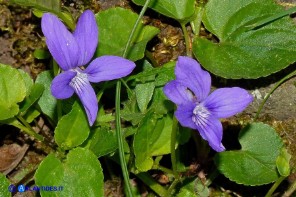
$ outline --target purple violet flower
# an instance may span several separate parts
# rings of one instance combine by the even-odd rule
[[[49,13],[45,13],[42,18],[42,31],[46,39],[46,43],[50,52],[55,60],[64,72],[63,72],[54,78],[51,85],[51,89],[52,95],[58,99],[65,99],[71,97],[74,92],[78,95],[85,109],[90,126],[92,126],[97,116],[98,108],[98,104],[95,92],[90,83],[91,82],[97,83],[102,81],[106,81],[120,78],[126,76],[131,73],[135,66],[134,62],[117,56],[104,56],[94,59],[91,63],[90,61],[94,54],[98,43],[98,29],[94,15],[91,10],[87,10],[80,16],[75,30],[73,33],[69,32],[65,25],[54,15]],[[85,69],[81,66],[86,66],[89,61],[90,63]]]
[[[164,90],[165,95],[173,102],[177,105],[177,109],[175,115],[182,126],[198,130],[203,139],[209,142],[209,145],[218,152],[225,150],[224,146],[222,144],[222,125],[218,118],[226,118],[234,115],[242,111],[253,101],[253,97],[245,90],[239,87],[227,88],[221,88],[216,90],[210,94],[211,80],[210,74],[202,69],[198,62],[188,57],[184,57],[180,56],[177,61],[175,70],[176,80],[171,81],[165,85]]]

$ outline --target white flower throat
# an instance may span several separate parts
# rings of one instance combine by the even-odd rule
[[[76,74],[77,73],[76,75],[71,81],[69,85],[77,91],[80,92],[81,90],[85,85],[86,84],[88,83],[88,78],[86,73],[83,73],[79,71],[75,70]]]
[[[207,108],[203,106],[204,105],[199,103],[194,109],[193,112],[192,121],[196,124],[201,125],[199,124],[204,124],[207,120],[210,115],[210,113]]]

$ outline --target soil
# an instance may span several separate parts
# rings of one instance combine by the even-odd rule
[[[35,58],[33,54],[35,49],[46,49],[40,26],[40,19],[35,16],[30,9],[14,5],[10,5],[7,1],[0,0],[0,62],[18,68],[22,69],[31,75],[34,80],[40,72],[50,68],[47,67],[48,60],[39,60]],[[5,169],[10,179],[15,182],[25,181],[29,183],[32,178],[32,174],[38,165],[46,155],[48,151],[42,151],[41,145],[35,142],[27,136],[13,127],[0,125],[1,136],[0,137],[0,156],[5,155],[10,162],[4,164],[0,159],[0,169]],[[283,139],[287,147],[289,152],[292,156],[291,165],[294,170],[288,181],[292,182],[296,180],[296,175],[295,171],[296,163],[296,94],[295,77],[288,80],[279,87],[271,96],[267,101],[260,115],[258,120],[269,124],[275,128]],[[145,23],[158,27],[162,31],[148,44],[151,56],[155,61],[155,66],[160,66],[172,60],[176,60],[178,56],[185,54],[185,48],[182,31],[179,25],[170,19],[165,17],[161,17],[153,11],[147,11],[147,15],[144,19]],[[224,121],[224,125],[237,125],[239,121],[250,122],[254,118],[259,106],[265,97],[279,80],[289,73],[294,70],[295,65],[291,65],[290,67],[276,74],[255,80],[227,80],[215,77],[213,84],[216,87],[232,86],[237,85],[248,89],[254,96],[255,100],[243,114]],[[95,12],[105,10],[111,7],[118,6],[133,10],[139,13],[140,7],[131,4],[129,0],[64,0],[62,2],[64,6],[68,7],[72,14],[77,18],[84,9],[91,9]],[[236,196],[241,189],[231,185],[227,179],[219,177],[221,180],[217,186],[214,193],[225,196]],[[123,196],[122,185],[122,180],[119,178],[113,178],[106,181],[105,186],[105,194],[108,196]],[[296,0],[278,0],[278,2],[287,7],[291,7],[296,5]],[[52,130],[48,127],[43,132],[49,136],[53,135]],[[41,127],[46,126],[41,116],[38,120]],[[228,132],[227,127],[224,132]]]

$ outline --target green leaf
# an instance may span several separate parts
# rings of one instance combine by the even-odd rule
[[[71,111],[74,104],[77,99],[78,101],[77,97],[73,96],[67,99],[61,100],[58,101],[62,103],[60,104],[63,106],[61,106],[63,114],[66,114],[70,112]]]
[[[152,138],[151,134],[156,133],[154,134],[160,133],[164,126],[164,122],[162,121],[158,121],[158,119],[157,115],[152,112],[154,111],[149,111],[146,115],[142,120],[140,124],[136,134],[134,136],[133,146],[136,159],[135,160],[135,164],[138,170],[142,172],[149,171],[152,167],[154,162],[153,161],[152,156],[150,150],[151,141],[150,139]],[[156,131],[156,128],[160,130]],[[156,138],[153,135],[154,139]]]
[[[35,181],[38,186],[61,186],[63,187],[62,191],[49,192],[45,191],[41,191],[41,197],[49,197],[53,196],[66,197],[70,196],[77,197],[87,196],[90,197],[104,196],[103,187],[104,189],[103,179],[104,179],[101,166],[97,158],[90,150],[81,148],[77,148],[72,150],[71,150],[67,156],[67,159],[63,163],[52,154],[48,155],[41,163],[35,174]]]
[[[286,148],[282,148],[280,154],[277,159],[276,162],[277,168],[281,176],[282,176],[286,177],[290,175],[290,166],[289,164],[291,157],[292,156],[288,153]]]
[[[237,183],[247,185],[260,185],[270,183],[278,179],[279,175],[277,170],[276,161],[280,153],[283,146],[283,142],[274,129],[268,125],[261,123],[254,123],[249,125],[242,129],[239,135],[239,140],[242,147],[241,150],[229,151],[222,152],[217,154],[215,158],[215,162],[219,170],[227,177],[231,180]]]
[[[130,81],[136,79],[141,79],[147,77],[153,76],[157,74],[164,73],[174,73],[174,68],[175,62],[170,62],[168,63],[167,63],[162,66],[157,68],[153,68],[152,70],[148,70],[147,72],[147,70],[143,72],[141,72],[135,75],[129,76],[125,78],[126,81]]]
[[[61,118],[55,130],[55,135],[54,137],[56,142],[62,149],[67,150],[71,149],[81,144],[86,140],[89,135],[90,131],[90,129],[87,117],[84,110],[82,106],[76,102],[73,106],[72,110],[66,115]]]
[[[151,169],[153,165],[153,161],[152,156],[158,156],[170,153],[170,138],[172,130],[172,117],[168,116],[162,117],[154,113],[151,109],[142,120],[134,137],[133,145],[134,149],[134,153],[136,157],[135,164],[139,171],[147,171]],[[179,135],[177,140],[178,144],[187,139],[185,139]],[[188,134],[185,131],[184,135]]]
[[[103,115],[99,114],[96,120],[97,124],[94,125],[100,125],[106,123],[109,125],[110,122],[115,121],[115,118],[113,114],[111,113],[109,114],[105,114]]]
[[[37,9],[33,9],[32,12],[36,17],[41,18],[43,14],[43,12]],[[34,54],[34,56],[35,56],[35,55]],[[38,58],[37,57],[37,59],[38,59]]]
[[[159,119],[151,136],[150,141],[150,155],[153,156],[157,156],[166,154],[170,153],[170,139],[172,128],[172,118],[167,116],[168,117],[164,117],[161,119]]]
[[[183,181],[182,184],[181,188],[179,192],[176,196],[177,197],[196,197],[194,196],[202,197],[206,197],[210,196],[210,191],[208,187],[199,179],[201,178],[191,178]]]
[[[50,71],[44,71],[38,75],[36,80],[35,83],[37,84],[41,84],[44,86],[44,90],[43,93],[38,102],[38,104],[40,107],[43,113],[45,114],[53,120],[56,120],[56,116],[57,117],[55,109],[56,109],[57,101],[52,95],[51,93],[50,86],[53,79],[53,77]]]
[[[138,125],[145,115],[145,114],[139,112],[137,113],[130,113],[126,110],[124,111],[122,111],[122,115],[121,116],[124,120],[129,121],[135,126],[136,125]]]
[[[141,112],[145,112],[149,103],[152,98],[154,92],[155,86],[155,76],[152,76],[145,78],[145,82],[143,83],[140,82],[136,85],[135,90],[137,102],[139,108]],[[145,61],[144,64],[144,71],[142,72],[145,72],[145,70],[152,70],[153,68],[149,62]]]
[[[250,0],[246,1],[228,0],[210,0],[206,6],[203,18],[203,22],[206,28],[217,37],[218,42],[214,42],[200,37],[195,39],[193,45],[193,52],[204,68],[221,77],[238,79],[239,78],[257,78],[270,75],[283,69],[292,63],[296,61],[296,27],[294,23],[288,16],[269,23],[262,27],[253,30],[249,30],[249,26],[276,13],[283,11],[283,8],[270,0]]]
[[[40,10],[50,12],[60,11],[60,0],[10,0],[11,4],[12,3],[18,4],[24,6],[33,7]]]
[[[20,105],[20,110],[21,112],[25,112],[27,110],[39,99],[42,94],[44,90],[44,86],[41,84],[34,84],[31,88],[30,92],[27,95],[25,99]]]
[[[150,101],[153,95],[154,90],[155,86],[155,83],[153,82],[149,82],[142,84],[138,84],[136,85],[135,90],[137,101],[138,106],[141,112],[145,112]]]
[[[97,157],[100,157],[106,155],[115,151],[118,147],[118,145],[115,131],[109,130],[108,128],[102,127],[104,128],[97,128],[93,131],[91,132],[94,132],[92,139],[91,137],[91,142],[89,148]]]
[[[1,173],[0,174],[0,196],[3,197],[10,197],[11,195],[11,193],[9,191],[10,187],[9,189],[10,183],[6,177],[6,176]],[[11,187],[11,189],[14,189],[14,187]]]
[[[166,114],[169,112],[167,111],[172,111],[174,108],[174,104],[170,101],[167,98],[164,94],[163,89],[163,87],[158,87],[157,89],[156,87],[153,95],[152,102],[150,109],[151,107],[155,112],[156,113],[161,115]]]
[[[296,7],[293,7],[286,10],[283,10],[269,17],[265,18],[264,18],[261,20],[253,24],[248,26],[250,31],[251,30],[254,29],[259,28],[266,24],[279,19],[285,16],[287,16],[296,12]]]
[[[22,101],[25,98],[26,94],[26,88],[25,83],[22,76],[18,70],[9,66],[1,64],[0,65],[0,116],[0,120],[2,120],[10,118],[18,114],[19,110],[19,107],[17,103]]]
[[[26,96],[28,96],[30,94],[31,90],[32,87],[34,83],[33,84],[33,80],[28,73],[20,69],[17,70],[20,72],[20,73],[24,81],[26,89]]]
[[[122,111],[121,112],[121,116],[124,120],[129,121],[131,121],[132,125],[138,125],[139,123],[145,115],[146,114],[141,113],[138,108],[136,96],[135,92],[132,92],[131,96],[130,94],[129,96],[129,100],[124,103],[124,107]]]
[[[175,79],[174,69],[175,63],[176,62],[170,62],[162,66],[166,69],[165,70],[157,75],[155,82],[157,88],[155,88],[151,103],[151,107],[149,107],[155,111],[155,113],[163,115],[168,113],[168,111],[173,111],[174,107],[173,103],[167,99],[167,98],[164,94],[163,90],[163,86],[170,81]]]
[[[57,186],[59,185],[63,182],[64,172],[63,165],[60,160],[55,157],[54,154],[49,154],[40,164],[35,174],[35,178],[36,184],[41,186],[46,185]],[[61,185],[61,186],[65,186],[63,185]]]
[[[194,14],[194,10],[195,6],[194,7],[195,1],[196,0],[151,0],[149,7],[162,14],[169,17],[179,20],[183,20],[190,17]],[[135,3],[139,5],[144,5],[146,1],[147,0],[131,0]]]
[[[163,65],[162,68],[167,69],[162,72],[158,73],[158,77],[157,75],[155,82],[156,84],[154,85],[159,86],[163,86],[170,81],[175,79],[174,69],[175,67],[176,62],[174,61],[170,62],[169,62]]]
[[[128,127],[122,128],[123,135],[126,139],[126,137],[134,135],[137,131],[137,128],[132,126]]]
[[[40,113],[36,108],[29,108],[23,115],[22,113],[23,118],[29,123],[30,123],[41,114]]]
[[[126,9],[120,8],[112,8],[105,11],[99,12],[96,16],[97,21],[99,28],[99,46],[96,53],[96,56],[109,55],[113,55],[122,56],[124,50],[130,34],[137,19],[138,15],[131,11]],[[144,57],[144,54],[146,47],[147,42],[153,38],[159,31],[157,28],[150,26],[144,26],[141,22],[136,30],[135,35],[132,40],[132,44],[127,54],[127,58],[134,61],[138,60]],[[116,25],[109,25],[115,23],[113,22],[116,21]]]
[[[34,84],[32,79],[27,73],[22,70],[18,70],[22,76],[25,83],[26,89],[26,95],[25,99],[19,104],[21,115],[25,117],[25,119],[29,122],[33,121],[40,113],[36,110],[32,109],[28,109],[33,105],[34,105],[37,100],[39,99],[42,94],[44,90],[44,86],[41,84]],[[29,110],[29,112],[27,112],[25,111]]]

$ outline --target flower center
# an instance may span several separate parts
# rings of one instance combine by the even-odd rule
[[[207,119],[210,115],[210,113],[207,108],[202,105],[204,104],[199,104],[194,108],[193,112],[192,121],[196,124],[201,125],[199,124],[204,124],[207,120]]]
[[[79,92],[84,88],[85,84],[89,83],[88,82],[88,78],[86,73],[83,73],[77,70],[74,71],[77,72],[76,76],[72,79],[69,85],[74,89]]]

